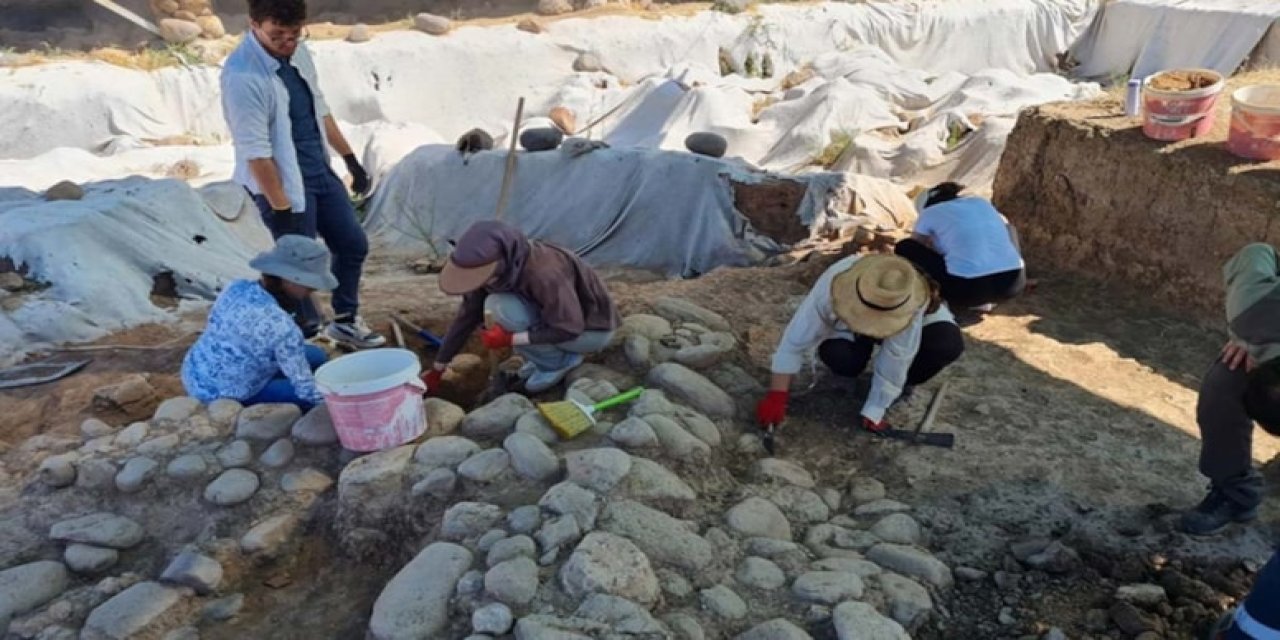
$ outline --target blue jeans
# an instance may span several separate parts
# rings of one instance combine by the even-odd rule
[[[1280,552],[1277,552],[1257,576],[1253,589],[1237,611],[1235,621],[1222,637],[1225,640],[1255,640],[1259,638],[1274,637],[1280,633]]]
[[[319,235],[332,253],[331,270],[339,284],[332,294],[332,306],[336,316],[354,316],[358,311],[359,304],[358,291],[363,265],[369,251],[367,237],[357,218],[345,186],[331,170],[322,176],[305,178],[306,201],[299,227],[302,235],[313,238]],[[268,228],[277,239],[280,234],[272,227],[271,206],[263,195],[255,195],[254,200]],[[318,326],[321,316],[310,300],[305,300],[299,314],[306,324]]]
[[[540,372],[558,371],[572,365],[579,355],[601,351],[608,347],[613,331],[586,331],[574,339],[563,343],[516,346],[512,349]],[[485,300],[485,309],[492,313],[495,322],[511,333],[524,332],[537,325],[540,318],[539,310],[514,294],[489,294]]]
[[[281,373],[278,373],[276,377],[270,380],[257,394],[242,402],[243,407],[257,404],[280,403],[295,404],[305,412],[314,406],[309,402],[299,398],[293,386],[292,382]],[[306,358],[313,372],[327,361],[327,354],[323,349],[317,346],[308,344],[304,348]]]

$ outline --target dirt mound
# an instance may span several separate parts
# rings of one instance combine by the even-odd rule
[[[1082,274],[1098,280],[1134,286],[1170,308],[1197,315],[1202,320],[1220,322],[1222,311],[1222,265],[1246,243],[1280,241],[1280,228],[1273,224],[1280,211],[1280,162],[1255,163],[1229,155],[1224,145],[1229,124],[1230,100],[1219,99],[1214,132],[1204,138],[1169,144],[1145,138],[1138,119],[1125,117],[1119,96],[1113,95],[1092,102],[1052,104],[1024,111],[1011,135],[995,183],[995,203],[1017,226],[1032,267],[1052,267]],[[1276,80],[1276,72],[1245,74],[1230,81],[1227,91],[1249,84]]]

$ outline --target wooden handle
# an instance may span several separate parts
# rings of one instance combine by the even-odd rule
[[[400,323],[393,317],[391,321],[394,336],[396,340],[397,344],[400,348],[405,348],[405,342]]]
[[[506,203],[508,199],[515,172],[516,156],[520,125],[522,120],[525,98],[521,97],[518,102],[515,120],[512,128],[509,149],[495,213],[495,218],[502,220]]]
[[[950,380],[946,380],[940,386],[932,399],[923,419],[916,431],[916,435],[929,429],[932,425],[937,414],[940,409],[944,395],[948,388]]]
[[[600,411],[622,404],[632,401],[640,397],[646,389],[643,387],[636,387],[626,392],[607,399],[598,403],[593,406],[593,411]]]

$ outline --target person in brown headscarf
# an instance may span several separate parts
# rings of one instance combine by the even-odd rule
[[[494,315],[494,325],[480,334],[486,349],[512,348],[526,360],[521,372],[527,392],[538,393],[554,386],[583,361],[583,354],[601,351],[608,345],[618,324],[618,313],[601,278],[572,252],[550,244],[530,240],[517,228],[496,220],[475,223],[461,236],[438,281],[445,294],[463,296],[462,303],[445,337],[432,369],[424,377],[429,390],[435,390],[444,371],[472,332],[482,325],[486,310]]]

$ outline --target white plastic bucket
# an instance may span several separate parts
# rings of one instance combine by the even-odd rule
[[[1267,161],[1280,159],[1280,85],[1254,85],[1239,89],[1232,94],[1232,117],[1227,148],[1234,154],[1247,159]]]
[[[425,387],[419,378],[421,367],[417,356],[408,350],[387,348],[360,352],[341,357],[323,365],[315,373],[316,382],[324,396],[336,433],[344,448],[353,451],[365,452],[389,449],[418,438],[427,429],[422,397]]]
[[[1174,69],[1151,75],[1144,79],[1142,93],[1144,134],[1153,139],[1163,141],[1178,141],[1206,135],[1211,131],[1214,123],[1214,110],[1219,96],[1226,84],[1222,74],[1206,69]],[[1151,85],[1163,75],[1178,72],[1197,74],[1212,77],[1216,80],[1210,86],[1189,90],[1162,90]]]

